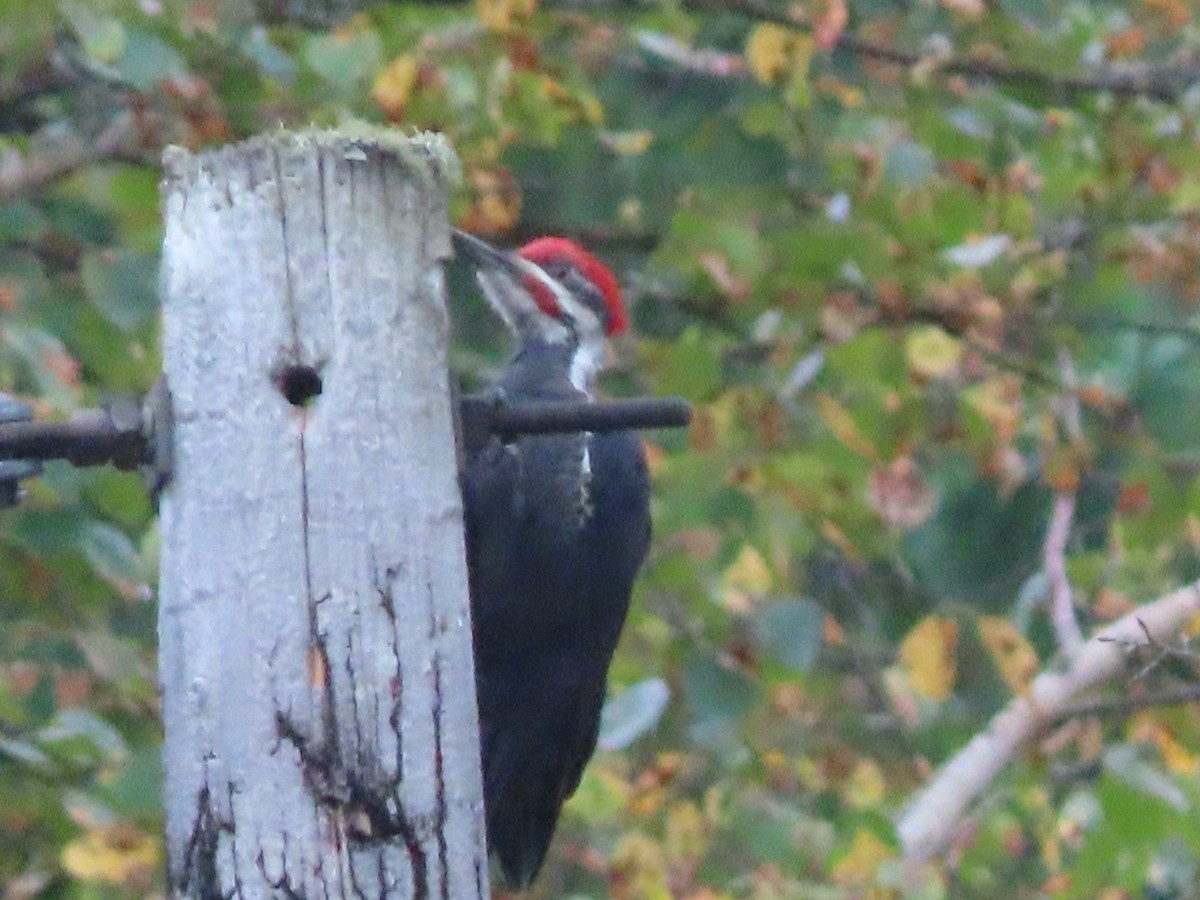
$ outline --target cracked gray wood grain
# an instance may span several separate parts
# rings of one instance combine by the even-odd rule
[[[449,252],[443,177],[453,158],[437,138],[278,133],[198,156],[173,148],[164,157],[164,370],[175,402],[174,479],[161,500],[160,666],[164,717],[168,869],[171,894],[178,897],[482,898],[487,890],[467,589],[447,366],[448,327],[440,262]],[[320,377],[320,393],[299,407],[284,397],[285,382],[297,372]]]

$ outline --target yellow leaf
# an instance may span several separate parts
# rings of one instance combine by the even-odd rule
[[[827,393],[820,393],[817,398],[818,413],[833,434],[840,442],[854,450],[871,458],[875,458],[875,449],[860,432],[850,411]]]
[[[1021,415],[1021,383],[1017,376],[1004,375],[993,378],[963,392],[963,398],[971,406],[992,426],[997,441],[1002,444],[1007,444],[1015,438]]]
[[[625,900],[670,900],[671,894],[668,886],[667,869],[662,847],[648,836],[638,832],[631,832],[620,839],[614,849],[611,863],[612,877],[615,882],[613,893]]]
[[[861,886],[872,881],[879,866],[894,856],[894,851],[871,831],[861,828],[856,831],[853,843],[850,849],[832,868],[831,875],[833,882],[843,887]]]
[[[395,59],[377,76],[372,87],[371,96],[390,120],[396,121],[401,118],[418,77],[418,64],[411,55],[403,55]]]
[[[983,16],[986,11],[986,5],[984,0],[942,0],[943,5],[949,9],[961,14],[970,19],[974,20]]]
[[[899,658],[912,689],[919,695],[935,702],[942,702],[949,698],[955,682],[956,670],[955,654],[958,632],[956,623],[949,619],[937,616],[928,616],[915,626],[903,640],[899,649]]]
[[[1134,717],[1129,723],[1128,732],[1132,740],[1152,743],[1156,746],[1167,769],[1174,774],[1185,776],[1194,776],[1200,769],[1200,760],[1176,740],[1167,724],[1158,719],[1154,713],[1147,711]]]
[[[1183,625],[1182,632],[1185,636],[1194,638],[1200,635],[1200,613],[1197,613],[1188,619]]]
[[[707,452],[718,448],[728,439],[736,420],[740,398],[736,391],[728,391],[715,401],[695,407],[689,438],[692,450],[696,452]]]
[[[62,851],[61,860],[63,866],[72,876],[85,881],[96,881],[122,885],[145,882],[159,863],[159,848],[157,842],[147,834],[129,824],[120,824],[90,831],[67,844]]]
[[[512,174],[504,169],[471,168],[468,173],[473,202],[459,223],[463,229],[483,236],[498,236],[506,233],[514,226],[519,218],[522,206],[522,197],[518,186]]]
[[[1032,646],[1010,621],[1001,617],[981,617],[978,623],[980,637],[1005,681],[1014,693],[1021,694],[1026,690],[1040,667],[1038,656]]]
[[[659,809],[664,805],[666,792],[662,785],[655,785],[639,791],[631,798],[628,804],[628,809],[635,817],[646,818],[656,815]]]
[[[1041,843],[1042,859],[1048,871],[1052,873],[1060,873],[1063,865],[1062,851],[1063,847],[1059,836],[1056,832],[1052,832],[1043,838]]]
[[[832,92],[842,106],[849,108],[859,108],[865,103],[865,92],[859,87],[845,84],[839,81],[826,84],[826,88]]]
[[[538,0],[476,0],[476,8],[480,19],[486,30],[503,32],[512,29],[519,20],[530,18],[536,10]]]
[[[721,599],[726,608],[736,611],[746,612],[754,601],[767,593],[771,589],[772,581],[771,573],[763,556],[754,548],[747,544],[743,546],[737,557],[723,573],[721,588]]]
[[[748,64],[755,77],[763,84],[772,84],[780,80],[789,73],[797,34],[790,29],[776,24],[767,23],[758,25],[748,37],[744,53]]]
[[[928,326],[911,331],[906,338],[906,356],[909,372],[917,380],[922,381],[950,376],[962,362],[963,352],[961,341],[953,337],[937,326]]]
[[[599,126],[603,124],[604,120],[604,109],[599,99],[589,93],[581,97],[575,98],[587,123],[594,126]]]
[[[542,98],[558,104],[571,105],[575,102],[572,94],[560,81],[548,75],[541,75],[539,82],[539,94]]]
[[[1183,776],[1194,777],[1200,769],[1200,760],[1182,744],[1164,727],[1156,736],[1156,743],[1161,754],[1165,766],[1171,773]]]
[[[786,100],[792,105],[798,108],[805,108],[811,103],[810,78],[809,78],[816,42],[812,34],[798,34],[793,45],[790,64],[790,76]]]
[[[672,864],[689,863],[701,858],[707,850],[708,842],[708,829],[707,824],[697,805],[692,802],[684,802],[671,808],[667,819],[665,844],[666,856]]]
[[[886,784],[881,767],[871,759],[862,759],[857,762],[845,787],[844,797],[848,804],[856,808],[869,808],[878,806],[884,798]]]
[[[818,530],[822,537],[838,548],[847,558],[856,563],[861,561],[862,555],[849,536],[842,529],[832,522],[826,520],[819,523]]]
[[[628,803],[633,793],[632,788],[618,773],[603,765],[589,765],[584,772],[578,788],[568,802],[569,809],[589,822],[610,822]]]

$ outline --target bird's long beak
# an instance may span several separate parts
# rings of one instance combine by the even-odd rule
[[[514,253],[502,250],[471,234],[456,228],[451,228],[451,236],[456,249],[465,255],[477,269],[483,272],[504,273],[514,280],[519,281],[524,273]]]
[[[538,268],[511,251],[502,250],[468,233],[452,228],[451,235],[456,248],[475,266],[477,279],[487,301],[518,337],[533,334],[545,334],[562,327],[539,306],[528,287],[530,277],[545,279]]]

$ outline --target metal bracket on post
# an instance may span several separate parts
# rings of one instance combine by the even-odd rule
[[[21,491],[20,482],[24,479],[37,476],[41,471],[41,466],[38,461],[30,459],[4,459],[0,464],[0,509],[15,506],[20,499]],[[19,401],[7,394],[0,393],[0,428],[9,423],[29,422],[32,418],[32,408],[27,404]]]
[[[526,435],[584,432],[602,433],[611,431],[684,427],[691,423],[691,406],[682,398],[632,398],[602,401],[555,401],[507,403],[502,395],[487,392],[460,397],[459,415],[461,444],[469,456],[494,436],[507,441]]]
[[[130,398],[113,398],[102,407],[77,410],[67,421],[32,421],[30,407],[0,392],[0,507],[15,505],[19,498],[19,481],[40,474],[40,461],[62,459],[79,466],[110,464],[122,470],[142,469],[152,493],[157,494],[170,480],[172,468],[172,405],[165,379],[160,379],[142,403]],[[637,398],[592,402],[525,402],[509,405],[500,394],[485,392],[459,398],[459,442],[469,456],[484,446],[494,436],[506,441],[525,435],[685,427],[691,420],[691,405],[679,398]]]
[[[143,403],[128,397],[113,397],[101,407],[76,410],[66,421],[33,421],[30,406],[0,393],[0,506],[13,505],[19,498],[18,483],[22,479],[39,475],[42,461],[62,459],[76,466],[113,465],[124,472],[143,468],[153,492],[157,493],[170,478],[172,430],[170,395],[164,380],[160,379]]]

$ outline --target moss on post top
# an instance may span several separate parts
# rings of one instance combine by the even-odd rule
[[[163,193],[185,186],[203,173],[211,174],[236,160],[267,156],[285,158],[308,152],[314,148],[337,155],[349,161],[393,163],[421,177],[432,179],[444,190],[454,187],[461,179],[461,164],[444,135],[432,132],[403,133],[396,129],[354,121],[335,129],[279,130],[197,153],[176,145],[168,145],[163,152]]]

